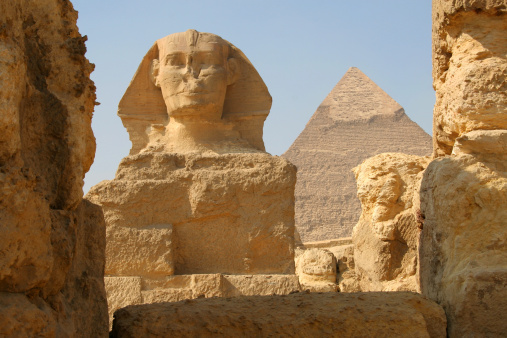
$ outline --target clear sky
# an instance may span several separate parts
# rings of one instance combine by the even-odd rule
[[[81,34],[88,36],[86,57],[97,66],[91,76],[97,88],[97,100],[102,104],[96,107],[92,124],[97,143],[95,162],[86,177],[84,191],[102,180],[113,178],[120,160],[128,154],[131,145],[126,131],[116,113],[118,104],[141,60],[155,40],[170,34],[190,29],[217,34],[241,49],[254,65],[266,84],[273,98],[273,105],[264,127],[264,139],[267,151],[274,155],[281,155],[293,143],[321,102],[350,67],[357,67],[406,109],[407,115],[431,135],[432,111],[435,99],[431,75],[431,1],[411,0],[329,0],[325,1],[273,0],[92,0],[73,0],[74,7],[79,13],[78,24]]]

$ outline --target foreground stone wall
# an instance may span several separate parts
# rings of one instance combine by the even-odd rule
[[[490,1],[482,0],[469,1],[457,0],[451,1],[433,0],[433,20],[434,84],[437,94],[434,117],[434,155],[438,158],[430,163],[424,174],[420,192],[422,218],[424,222],[420,250],[421,287],[423,294],[444,306],[448,320],[448,333],[450,337],[487,336],[504,336],[507,331],[504,310],[507,306],[507,101],[506,91],[507,59],[507,0]]]
[[[180,337],[241,336],[255,337],[278,336],[301,337],[446,337],[446,320],[443,310],[436,304],[414,293],[368,293],[346,294],[334,293],[312,294],[301,293],[285,296],[258,296],[227,299],[216,298],[170,303],[130,306],[116,312],[111,337],[176,336]]]
[[[95,87],[89,77],[93,67],[84,56],[86,39],[80,35],[76,26],[77,15],[69,1],[44,0],[34,1],[15,0],[0,2],[0,234],[0,336],[107,336],[107,307],[103,282],[105,229],[102,212],[97,206],[82,200],[83,179],[94,159],[95,142],[91,128],[91,121],[95,98]]]
[[[426,170],[421,187],[421,209],[425,219],[421,243],[421,286],[423,294],[443,305],[446,311],[449,323],[449,333],[451,337],[461,337],[469,335],[486,336],[503,336],[507,330],[504,313],[507,304],[507,130],[475,131],[466,134],[457,139],[453,151],[455,155],[433,161]]]
[[[441,1],[434,0],[433,5],[433,85],[436,91],[436,99],[433,122],[434,156],[450,155],[456,138],[472,130],[507,129],[506,102],[507,81],[505,81],[507,74],[507,37],[505,33],[507,29],[506,10],[507,2],[503,0],[463,0]]]

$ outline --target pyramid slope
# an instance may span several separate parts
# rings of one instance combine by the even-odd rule
[[[423,156],[428,155],[432,152],[431,137],[405,114],[403,108],[357,68],[351,68],[344,76],[318,108],[300,135],[283,156],[288,159],[298,167],[296,190],[296,226],[303,242],[334,239],[351,235],[353,226],[357,223],[361,212],[361,206],[356,194],[356,184],[352,169],[370,157],[383,152],[398,152]]]

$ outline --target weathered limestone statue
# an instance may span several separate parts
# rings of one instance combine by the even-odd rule
[[[132,144],[131,154],[122,160],[114,180],[102,182],[91,189],[88,198],[103,206],[106,222],[106,275],[112,277],[106,279],[110,309],[135,303],[177,300],[202,296],[287,293],[299,288],[297,278],[294,274],[294,188],[297,170],[287,160],[265,153],[262,138],[263,123],[271,107],[271,98],[264,83],[247,58],[234,46],[216,35],[189,30],[159,39],[145,56],[119,105],[118,113],[129,133]]]
[[[362,205],[362,211],[361,216],[353,231],[352,240],[354,247],[355,277],[358,281],[361,291],[420,291],[417,271],[418,267],[418,245],[420,234],[420,219],[419,187],[423,172],[429,161],[429,157],[423,157],[398,153],[383,153],[370,158],[354,169],[357,184],[358,196]]]

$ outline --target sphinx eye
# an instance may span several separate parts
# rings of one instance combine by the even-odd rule
[[[182,54],[169,54],[171,55],[167,55],[165,59],[165,65],[168,66],[182,66],[185,64],[185,60]]]
[[[220,65],[222,64],[222,60],[220,56],[215,53],[206,53],[203,57],[203,62],[201,63],[208,65]]]

